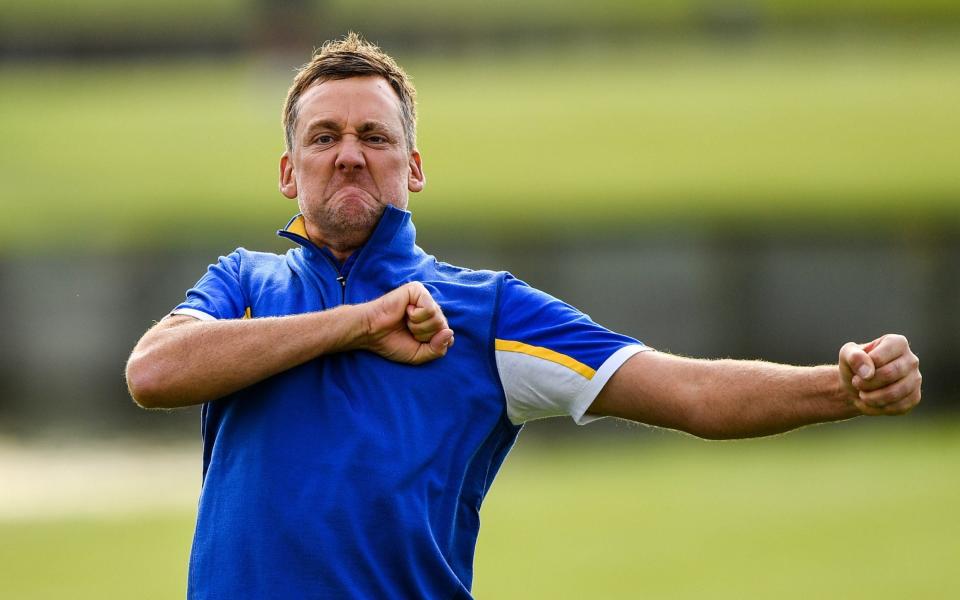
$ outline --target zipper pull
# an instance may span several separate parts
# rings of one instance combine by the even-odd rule
[[[341,285],[341,289],[345,288],[346,278],[345,276],[341,275],[339,275],[336,279]]]

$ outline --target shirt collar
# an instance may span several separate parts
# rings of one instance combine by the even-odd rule
[[[416,231],[412,221],[411,212],[388,205],[385,209],[375,229],[363,247],[354,252],[352,256],[356,255],[360,252],[370,252],[385,253],[402,256],[412,256],[420,252],[416,245]],[[305,220],[302,214],[296,214],[287,224],[284,228],[277,231],[278,235],[296,242],[310,255],[319,254],[320,250],[308,237],[305,225]]]

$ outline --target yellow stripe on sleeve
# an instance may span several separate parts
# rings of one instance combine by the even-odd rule
[[[495,350],[500,351],[515,352],[525,354],[539,358],[567,367],[587,379],[592,379],[596,372],[595,370],[571,357],[544,347],[535,346],[516,341],[495,339]]]
[[[252,314],[251,307],[247,306],[245,310],[244,316],[241,318],[246,319],[250,319],[252,318]]]

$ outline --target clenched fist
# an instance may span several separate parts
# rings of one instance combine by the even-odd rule
[[[851,403],[865,415],[897,415],[907,413],[921,401],[921,377],[918,358],[911,350],[907,340],[903,335],[888,334],[866,344],[847,343],[840,349],[839,364],[841,381],[848,393]]]
[[[377,299],[359,306],[362,311],[363,333],[358,347],[370,350],[390,360],[411,364],[421,364],[444,356],[454,341],[454,332],[449,327],[443,312],[422,283],[414,282],[403,285]]]

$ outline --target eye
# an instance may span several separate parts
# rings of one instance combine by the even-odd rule
[[[384,136],[379,134],[374,134],[367,137],[366,139],[369,143],[376,144],[383,144],[388,143],[389,140]]]
[[[314,138],[314,142],[321,145],[327,145],[332,143],[335,139],[333,135],[329,134],[320,134]]]

